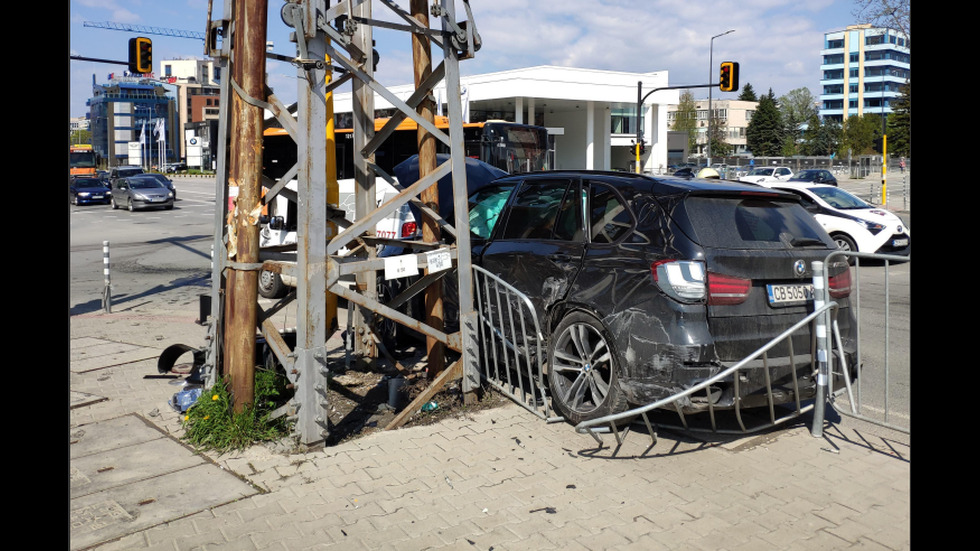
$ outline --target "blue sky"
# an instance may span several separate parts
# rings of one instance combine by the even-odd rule
[[[474,59],[460,63],[463,75],[542,65],[553,65],[632,72],[669,71],[669,85],[704,84],[717,79],[717,64],[726,59],[740,62],[740,84],[750,83],[759,95],[771,89],[778,96],[802,86],[819,96],[820,56],[823,34],[854,23],[854,0],[561,0],[470,0],[483,46]],[[126,62],[128,40],[138,34],[84,26],[84,22],[109,22],[203,33],[207,20],[208,0],[70,0],[70,55]],[[379,29],[374,35],[381,58],[376,79],[388,86],[412,83],[411,41],[404,33]],[[85,116],[94,74],[96,84],[105,84],[110,73],[126,70],[122,65],[71,60],[70,67],[70,116]],[[155,70],[164,59],[204,58],[203,40],[147,34],[153,41]],[[274,42],[274,52],[290,56],[295,55],[295,44],[288,41],[289,31],[278,16],[283,0],[269,0],[268,39]],[[290,103],[295,97],[295,69],[287,64],[269,62],[269,83],[282,100]],[[735,32],[714,40],[714,67],[709,66],[710,38],[731,29]],[[387,8],[375,1],[375,17],[391,19]],[[732,98],[737,95],[714,91],[713,98]],[[456,1],[459,19],[465,18],[461,1]],[[707,97],[706,89],[695,90],[695,97]],[[222,10],[223,2],[214,0],[214,10]],[[407,9],[409,0],[395,0]]]

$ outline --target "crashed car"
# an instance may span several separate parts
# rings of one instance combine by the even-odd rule
[[[517,175],[500,178],[470,195],[469,214],[473,262],[520,290],[533,304],[546,340],[548,382],[554,407],[571,423],[602,417],[666,398],[700,383],[748,357],[806,316],[813,309],[812,262],[825,261],[838,246],[790,193],[732,182],[585,171],[561,171]],[[684,412],[696,413],[709,408],[748,407],[767,406],[765,365],[769,366],[776,404],[815,396],[811,329],[807,327],[768,351],[768,357],[748,364],[737,380],[720,381],[704,393],[684,397],[678,405]],[[847,358],[855,352],[855,328],[849,307],[850,271],[846,259],[827,263],[831,298],[838,303],[837,320]],[[799,382],[799,397],[794,391],[794,378]]]

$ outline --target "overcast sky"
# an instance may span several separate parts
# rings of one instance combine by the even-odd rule
[[[524,0],[470,0],[470,4],[484,45],[475,58],[461,62],[461,73],[467,75],[541,65],[550,65],[632,72],[668,71],[670,86],[703,84],[717,80],[717,66],[724,60],[739,61],[741,86],[750,83],[758,95],[772,89],[777,97],[802,86],[818,97],[823,34],[853,24],[854,0]],[[88,27],[83,22],[108,22],[203,33],[207,20],[208,0],[70,0],[70,55],[126,62],[128,40],[139,33]],[[381,58],[376,79],[388,86],[412,83],[411,39],[402,32],[377,29],[374,36]],[[93,76],[97,84],[106,84],[110,73],[125,71],[124,65],[71,60],[70,66],[70,116],[83,116],[88,112],[85,102],[91,95]],[[205,58],[202,40],[141,33],[154,41],[154,69],[158,70],[162,59]],[[274,42],[274,52],[290,56],[296,55],[296,46],[287,39],[291,30],[282,23],[279,14],[283,0],[269,0],[268,39]],[[283,102],[293,102],[296,96],[295,68],[287,64],[269,62],[269,83]],[[392,20],[389,9],[374,1],[375,17]],[[711,37],[730,30],[735,32],[715,39],[713,65],[708,62]],[[460,0],[456,1],[458,20],[466,17]],[[737,95],[713,91],[713,98],[733,98]],[[695,97],[707,97],[706,89],[694,90]],[[394,0],[407,10],[409,0]],[[214,0],[214,9],[221,10],[224,2]]]

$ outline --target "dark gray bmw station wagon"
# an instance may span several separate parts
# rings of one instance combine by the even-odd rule
[[[560,171],[515,175],[499,179],[470,195],[470,226],[474,262],[521,290],[534,304],[547,340],[547,376],[555,408],[574,424],[659,400],[684,390],[742,360],[812,312],[812,261],[824,261],[837,245],[791,194],[735,182],[647,176],[620,172]],[[815,396],[811,328],[793,333],[793,366],[787,342],[769,351],[767,359],[777,404]],[[705,393],[687,397],[680,405],[685,412],[734,407],[737,390],[743,408],[767,405],[763,370],[748,369],[736,381],[720,382]],[[846,354],[854,354],[854,325],[849,305],[850,272],[845,258],[828,264],[831,299],[838,302],[837,320]],[[800,387],[800,397],[793,392],[794,371]]]

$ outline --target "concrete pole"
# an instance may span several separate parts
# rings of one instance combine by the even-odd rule
[[[420,33],[412,33],[412,43],[415,84],[417,89],[432,73],[431,42],[428,36]],[[418,129],[419,180],[435,171],[437,165],[436,152],[436,139],[420,125]],[[429,285],[425,292],[425,307],[427,315],[427,324],[441,332],[444,328],[444,316],[442,296],[442,281]],[[438,376],[444,369],[444,356],[442,343],[432,337],[427,337],[428,378],[432,379]],[[428,243],[437,242],[441,236],[440,228],[434,219],[423,213],[423,240]],[[411,0],[411,15],[425,28],[429,28],[429,21],[426,0]],[[421,193],[421,201],[439,213],[439,200],[438,185],[433,185]],[[430,94],[417,107],[418,114],[428,122],[434,122],[434,101]]]
[[[254,376],[256,359],[257,293],[258,270],[250,268],[259,262],[259,234],[258,217],[261,211],[262,136],[263,120],[262,108],[246,103],[239,94],[243,93],[253,98],[265,98],[265,47],[267,24],[267,4],[265,0],[254,0],[247,2],[237,2],[234,9],[234,24],[232,77],[243,91],[232,94],[231,113],[231,131],[233,150],[230,185],[238,185],[237,203],[229,221],[231,238],[235,239],[234,256],[228,275],[226,289],[226,298],[224,354],[233,402],[233,411],[238,414],[254,402]]]

